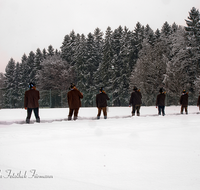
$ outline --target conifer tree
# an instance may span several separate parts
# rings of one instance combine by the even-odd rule
[[[15,107],[15,99],[14,95],[15,81],[14,75],[15,71],[15,62],[13,58],[11,58],[6,67],[5,72],[5,89],[6,87],[5,96],[5,100],[4,98],[5,105],[6,107],[13,108]]]
[[[54,49],[52,45],[49,45],[47,52],[48,57],[49,56],[53,56],[55,54]]]
[[[27,82],[29,83],[31,82],[36,83],[36,72],[37,70],[35,62],[35,54],[32,50],[29,54],[29,55],[26,62],[27,66],[27,75],[28,73],[27,78]]]
[[[72,66],[74,66],[75,62],[74,59],[75,61],[74,55],[77,43],[76,45],[76,36],[74,31],[73,31],[69,34],[71,35],[66,35],[62,44],[61,49],[61,57],[65,60]]]
[[[111,101],[109,101],[109,104],[112,104],[112,97],[113,87],[113,83],[112,79],[114,66],[113,63],[113,57],[112,40],[112,36],[113,30],[112,32],[111,27],[108,27],[105,33],[105,37],[104,42],[102,48],[102,62],[101,62],[97,71],[97,74],[98,78],[96,81],[99,86],[100,87],[104,87],[105,90],[109,97],[110,97]]]
[[[35,57],[35,61],[36,69],[39,70],[41,69],[41,65],[40,65],[44,58],[42,53],[40,49],[38,48],[36,51]]]

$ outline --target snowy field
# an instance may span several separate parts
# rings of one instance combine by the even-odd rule
[[[95,120],[97,112],[97,108],[81,108],[79,114],[79,119],[76,121],[67,121],[68,108],[56,109],[40,109],[40,113],[41,123],[35,123],[34,115],[32,115],[31,124],[25,124],[26,111],[22,109],[0,109],[0,189],[3,190],[200,190],[200,116],[198,107],[190,106],[188,115],[180,115],[180,106],[166,107],[166,116],[157,116],[157,109],[154,107],[141,107],[141,117],[130,117],[131,113],[131,108],[127,107],[113,107],[109,108],[108,119]]]

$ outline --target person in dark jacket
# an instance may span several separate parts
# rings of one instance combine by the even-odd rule
[[[109,100],[109,98],[107,94],[105,92],[101,86],[100,91],[100,93],[96,95],[96,105],[98,109],[97,119],[100,119],[101,112],[103,109],[104,119],[107,119],[107,100]]]
[[[199,94],[197,105],[199,108],[200,111],[200,96]],[[200,94],[200,92],[198,93]]]
[[[188,114],[188,94],[184,89],[180,98],[181,109],[181,113],[182,115],[185,108],[185,113]]]
[[[137,111],[137,116],[140,116],[140,108],[142,103],[141,98],[142,100],[142,94],[141,96],[140,90],[138,90],[136,86],[135,88],[134,86],[133,91],[131,95],[129,103],[129,108],[132,104],[132,116],[134,116],[136,111]]]
[[[39,105],[38,101],[40,98],[39,92],[40,91],[36,90],[36,87],[34,83],[30,83],[29,86],[30,89],[29,90],[25,92],[24,101],[24,107],[27,111],[27,114],[26,123],[30,123],[31,113],[32,115],[32,110],[33,110],[35,115],[36,121],[36,122],[40,122],[39,111]]]
[[[156,109],[158,106],[158,114],[161,115],[161,111],[163,116],[165,115],[165,92],[163,92],[163,88],[160,88],[159,93],[157,96],[156,103]]]
[[[67,94],[68,103],[69,107],[69,111],[68,120],[71,120],[72,118],[73,113],[74,115],[74,119],[75,121],[78,117],[78,113],[80,106],[81,108],[81,103],[80,99],[84,98],[83,97],[83,94],[76,88],[75,84],[71,84],[70,89],[70,90]]]

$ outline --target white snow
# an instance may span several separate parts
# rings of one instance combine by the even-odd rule
[[[131,108],[127,107],[113,107],[109,108],[108,119],[104,120],[102,115],[101,120],[95,120],[97,112],[97,108],[80,108],[79,117],[78,121],[67,121],[68,108],[56,109],[40,109],[41,123],[35,123],[34,113],[31,119],[31,124],[26,124],[24,121],[26,117],[26,111],[22,109],[4,109],[0,110],[0,189],[5,190],[88,190],[200,190],[200,117],[198,107],[190,106],[188,115],[180,115],[180,106],[166,107],[166,116],[157,116],[157,109],[154,107],[141,107],[141,117],[130,117],[131,113]]]

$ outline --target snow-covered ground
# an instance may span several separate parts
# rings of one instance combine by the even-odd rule
[[[180,115],[180,106],[166,107],[166,116],[157,116],[157,109],[154,107],[141,107],[141,117],[130,117],[131,113],[131,108],[127,107],[113,107],[109,108],[108,119],[95,120],[97,112],[97,108],[81,108],[79,114],[79,119],[76,121],[67,121],[68,108],[56,109],[40,109],[41,123],[30,122],[32,123],[27,125],[24,121],[26,117],[26,111],[22,109],[4,109],[0,110],[0,189],[5,190],[97,190],[200,190],[200,116],[198,108],[194,106],[190,106],[188,115]],[[35,121],[34,114],[31,121]]]

